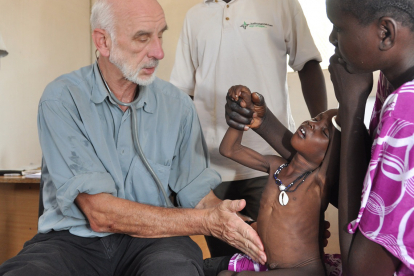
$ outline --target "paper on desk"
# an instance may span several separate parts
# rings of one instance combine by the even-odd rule
[[[25,176],[27,178],[41,178],[41,170],[27,170],[22,172],[23,176]]]
[[[38,178],[40,179],[41,177],[41,173],[39,172],[40,173],[26,174],[24,175],[26,179],[27,178]]]

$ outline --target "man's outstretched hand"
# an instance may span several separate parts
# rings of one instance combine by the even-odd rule
[[[263,245],[256,231],[249,225],[244,222],[236,213],[239,212],[244,208],[246,204],[245,200],[225,200],[213,208],[211,208],[205,219],[205,226],[211,235],[220,239],[243,252],[249,256],[254,260],[262,264],[265,264],[266,258]]]
[[[241,85],[237,85],[231,87],[228,92],[227,97],[227,102],[225,107],[227,124],[231,127],[240,130],[248,130],[249,128],[256,129],[261,125],[265,117],[266,113],[266,105],[263,96],[256,92],[252,93],[247,87]]]

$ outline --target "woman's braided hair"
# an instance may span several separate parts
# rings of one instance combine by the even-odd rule
[[[382,17],[387,16],[391,17],[400,22],[405,26],[409,27],[414,33],[414,0],[340,0],[341,6],[343,10],[350,13],[354,16],[359,20],[361,24],[366,25]]]

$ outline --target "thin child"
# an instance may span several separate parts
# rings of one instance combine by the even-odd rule
[[[337,113],[337,109],[322,112],[314,118],[303,122],[296,132],[292,134],[291,145],[296,152],[290,161],[276,155],[263,155],[242,145],[243,132],[229,127],[220,145],[220,153],[229,158],[239,163],[254,169],[269,173],[268,181],[262,196],[257,223],[252,225],[257,231],[264,245],[267,258],[267,267],[261,266],[256,271],[264,271],[268,269],[267,275],[327,275],[323,263],[320,230],[323,223],[323,214],[329,203],[328,197],[331,186],[335,181],[327,181],[327,170],[337,169],[339,164],[336,160],[330,160],[330,152],[336,149],[328,146],[335,133],[335,129],[332,123],[332,119]],[[253,109],[255,104],[263,100],[258,93],[251,93],[247,87],[241,86],[232,86],[227,95],[235,101],[240,101],[241,106]],[[235,254],[230,261],[230,267],[237,267],[244,257]],[[249,127],[258,128],[262,121],[261,116],[255,116]],[[232,271],[223,271],[218,275],[239,275]],[[254,271],[244,271],[241,275],[253,275]],[[245,258],[242,262],[246,262]]]

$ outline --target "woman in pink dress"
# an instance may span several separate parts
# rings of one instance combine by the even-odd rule
[[[341,129],[341,138],[332,142],[341,143],[340,160],[339,205],[339,230],[343,275],[370,276],[414,275],[414,95],[414,0],[327,0],[327,14],[334,26],[329,40],[335,47],[335,54],[331,59],[330,72],[339,106],[336,123]],[[373,80],[372,71],[381,71],[375,105],[372,115],[369,133],[364,124],[364,117],[366,101],[372,89]],[[249,124],[249,120],[239,117],[248,115],[228,101],[227,106],[227,120],[230,126],[240,129]],[[271,145],[274,133],[268,132],[272,123],[272,117],[266,115],[260,129],[254,131],[262,135]]]
[[[334,26],[330,38],[331,43],[336,47],[330,66],[331,77],[340,106],[336,122],[342,127],[341,138],[339,205],[339,216],[340,242],[344,275],[414,275],[414,149],[414,81],[414,2],[410,0],[397,0],[393,1],[379,0],[327,0],[327,14]],[[381,70],[376,101],[368,135],[363,120],[366,101],[372,87],[372,71]]]

